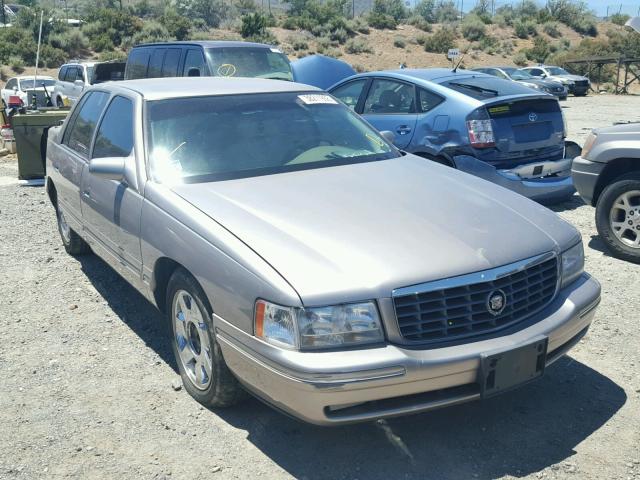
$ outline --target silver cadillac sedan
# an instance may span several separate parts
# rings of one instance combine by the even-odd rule
[[[407,414],[492,396],[537,379],[587,332],[600,298],[600,284],[584,271],[583,243],[577,231],[551,211],[523,197],[478,178],[397,150],[390,141],[333,97],[311,87],[294,83],[259,79],[185,78],[126,81],[92,87],[84,93],[63,125],[50,131],[47,150],[47,191],[54,206],[63,245],[72,256],[93,250],[165,314],[171,326],[173,349],[185,388],[197,401],[211,408],[232,405],[248,390],[276,408],[313,424],[332,425]]]

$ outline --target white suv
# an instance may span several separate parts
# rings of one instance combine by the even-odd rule
[[[54,105],[60,107],[75,103],[80,96],[87,84],[91,84],[91,80],[93,72],[94,63],[71,63],[63,65],[59,70],[58,77],[54,90],[53,99]]]

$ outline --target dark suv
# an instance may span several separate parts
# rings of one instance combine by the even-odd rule
[[[197,41],[193,42],[178,42],[143,44],[134,47],[130,52],[126,63],[125,80],[133,79],[165,77],[196,76],[252,77],[285,80],[294,80],[289,60],[281,51],[268,45],[247,42],[231,41]]]

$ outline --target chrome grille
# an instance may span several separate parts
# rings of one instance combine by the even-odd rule
[[[508,266],[464,276],[433,282],[418,286],[402,288],[392,292],[397,320],[401,333],[406,340],[427,343],[435,343],[486,334],[520,322],[550,303],[556,293],[558,281],[558,261],[555,255],[548,254]],[[504,310],[497,314],[490,312],[489,298],[494,293],[499,291],[503,292],[506,299]]]

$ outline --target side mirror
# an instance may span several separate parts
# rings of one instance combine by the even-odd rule
[[[78,87],[84,87],[84,81],[79,79],[78,79],[74,81],[74,85]]]
[[[11,89],[15,92],[19,91],[18,90],[18,87],[16,86],[15,86]]]
[[[540,73],[540,78],[544,78],[543,79],[547,77],[548,76],[544,73],[542,73],[541,75]]]
[[[119,181],[123,181],[125,174],[125,157],[108,157],[104,158],[95,158],[90,160],[89,165],[89,172],[101,178]]]
[[[395,140],[395,135],[392,131],[384,130],[386,131],[381,131],[380,133],[382,136],[384,138],[389,142],[393,144]]]

